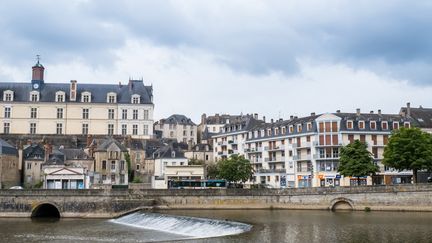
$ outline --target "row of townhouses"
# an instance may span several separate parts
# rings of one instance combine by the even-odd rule
[[[375,185],[388,184],[411,183],[412,177],[412,171],[397,171],[382,164],[383,152],[392,131],[401,127],[407,127],[416,126],[430,132],[432,127],[432,109],[418,108],[412,108],[408,102],[407,107],[402,107],[399,114],[383,114],[379,109],[377,113],[361,113],[359,108],[355,113],[343,113],[339,111],[333,113],[319,114],[311,113],[310,116],[300,118],[292,116],[287,120],[279,120],[266,123],[264,118],[259,120],[256,114],[239,117],[224,125],[219,133],[212,136],[215,161],[226,158],[231,155],[236,154],[242,155],[251,161],[255,172],[252,183],[266,184],[274,188],[289,187],[347,186],[357,184],[357,178],[345,178],[337,172],[341,147],[358,140],[367,143],[368,149],[373,155],[375,163],[379,166],[380,170],[375,176],[360,178],[362,184]]]

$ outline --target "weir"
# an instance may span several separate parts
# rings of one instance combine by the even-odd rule
[[[146,229],[166,232],[181,235],[192,238],[205,238],[239,234],[250,230],[253,226],[246,224],[237,222],[222,220],[211,219],[192,217],[167,215],[156,213],[136,212],[116,219],[110,220],[111,222]]]

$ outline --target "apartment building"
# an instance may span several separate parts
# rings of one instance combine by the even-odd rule
[[[247,137],[249,131],[255,127],[260,125],[264,123],[264,121],[258,119],[258,114],[251,115],[247,114],[247,115],[238,117],[226,124],[222,127],[220,132],[212,136],[213,144],[213,149],[214,157],[215,161],[225,159],[234,154],[245,155],[245,144]]]
[[[179,143],[181,142],[193,145],[197,144],[197,125],[189,118],[183,115],[175,114],[165,119],[162,119],[154,124],[154,129],[162,134],[162,138],[176,139]]]
[[[154,108],[152,86],[145,86],[142,80],[129,80],[128,84],[124,85],[120,83],[116,85],[104,84],[90,84],[86,83],[80,84],[74,79],[68,83],[44,83],[44,68],[39,61],[32,68],[32,82],[0,82],[0,134],[48,134],[71,135],[129,135],[135,138],[150,138],[153,133],[153,112]]]
[[[255,170],[254,183],[266,184],[274,188],[288,187],[350,186],[357,183],[357,178],[345,178],[336,171],[339,165],[339,156],[341,147],[353,142],[357,139],[368,144],[368,149],[373,155],[375,163],[379,166],[380,171],[376,176],[360,178],[362,184],[388,184],[411,183],[412,171],[404,171],[400,172],[393,169],[385,167],[382,163],[384,147],[387,143],[392,130],[402,127],[409,127],[415,122],[412,118],[397,114],[382,114],[380,110],[376,113],[361,113],[359,108],[355,113],[329,113],[317,115],[313,113],[309,116],[300,118],[292,116],[289,120],[280,120],[269,123],[263,123],[250,127],[219,134],[213,137],[217,141],[214,152],[216,158],[224,158],[234,153],[243,154],[250,160]],[[243,146],[238,146],[239,138]],[[233,143],[228,141],[234,141],[235,136],[237,140]]]

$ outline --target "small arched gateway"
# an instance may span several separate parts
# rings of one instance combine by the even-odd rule
[[[332,201],[332,205],[331,203],[330,209],[333,211],[352,211],[353,209],[353,203],[351,200],[344,198],[337,198],[333,200]]]
[[[33,218],[59,218],[61,217],[60,212],[57,207],[53,204],[49,203],[42,203],[33,208],[31,216]]]

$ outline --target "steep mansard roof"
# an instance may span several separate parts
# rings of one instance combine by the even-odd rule
[[[17,149],[8,143],[4,140],[0,138],[0,155],[18,155],[18,153]]]
[[[175,114],[165,119],[162,119],[161,122],[165,124],[174,124],[185,125],[189,125],[196,126],[196,124],[189,118],[184,115],[179,114]]]
[[[136,94],[140,95],[140,104],[153,104],[152,99],[153,91],[151,86],[145,86],[142,80],[131,80],[129,84],[120,85],[106,84],[99,84],[77,83],[77,97],[76,101],[70,101],[70,83],[43,83],[38,90],[40,93],[40,98],[39,102],[55,102],[56,97],[55,96],[56,92],[61,91],[65,92],[66,102],[81,102],[81,94],[84,92],[91,92],[91,103],[107,103],[107,94],[112,92],[117,94],[117,103],[123,103],[130,104],[132,95]],[[4,91],[11,90],[14,92],[14,101],[23,102],[29,102],[30,92],[33,91],[31,83],[5,82],[0,82],[0,89],[1,95]],[[3,101],[3,95],[0,96],[0,100]]]

